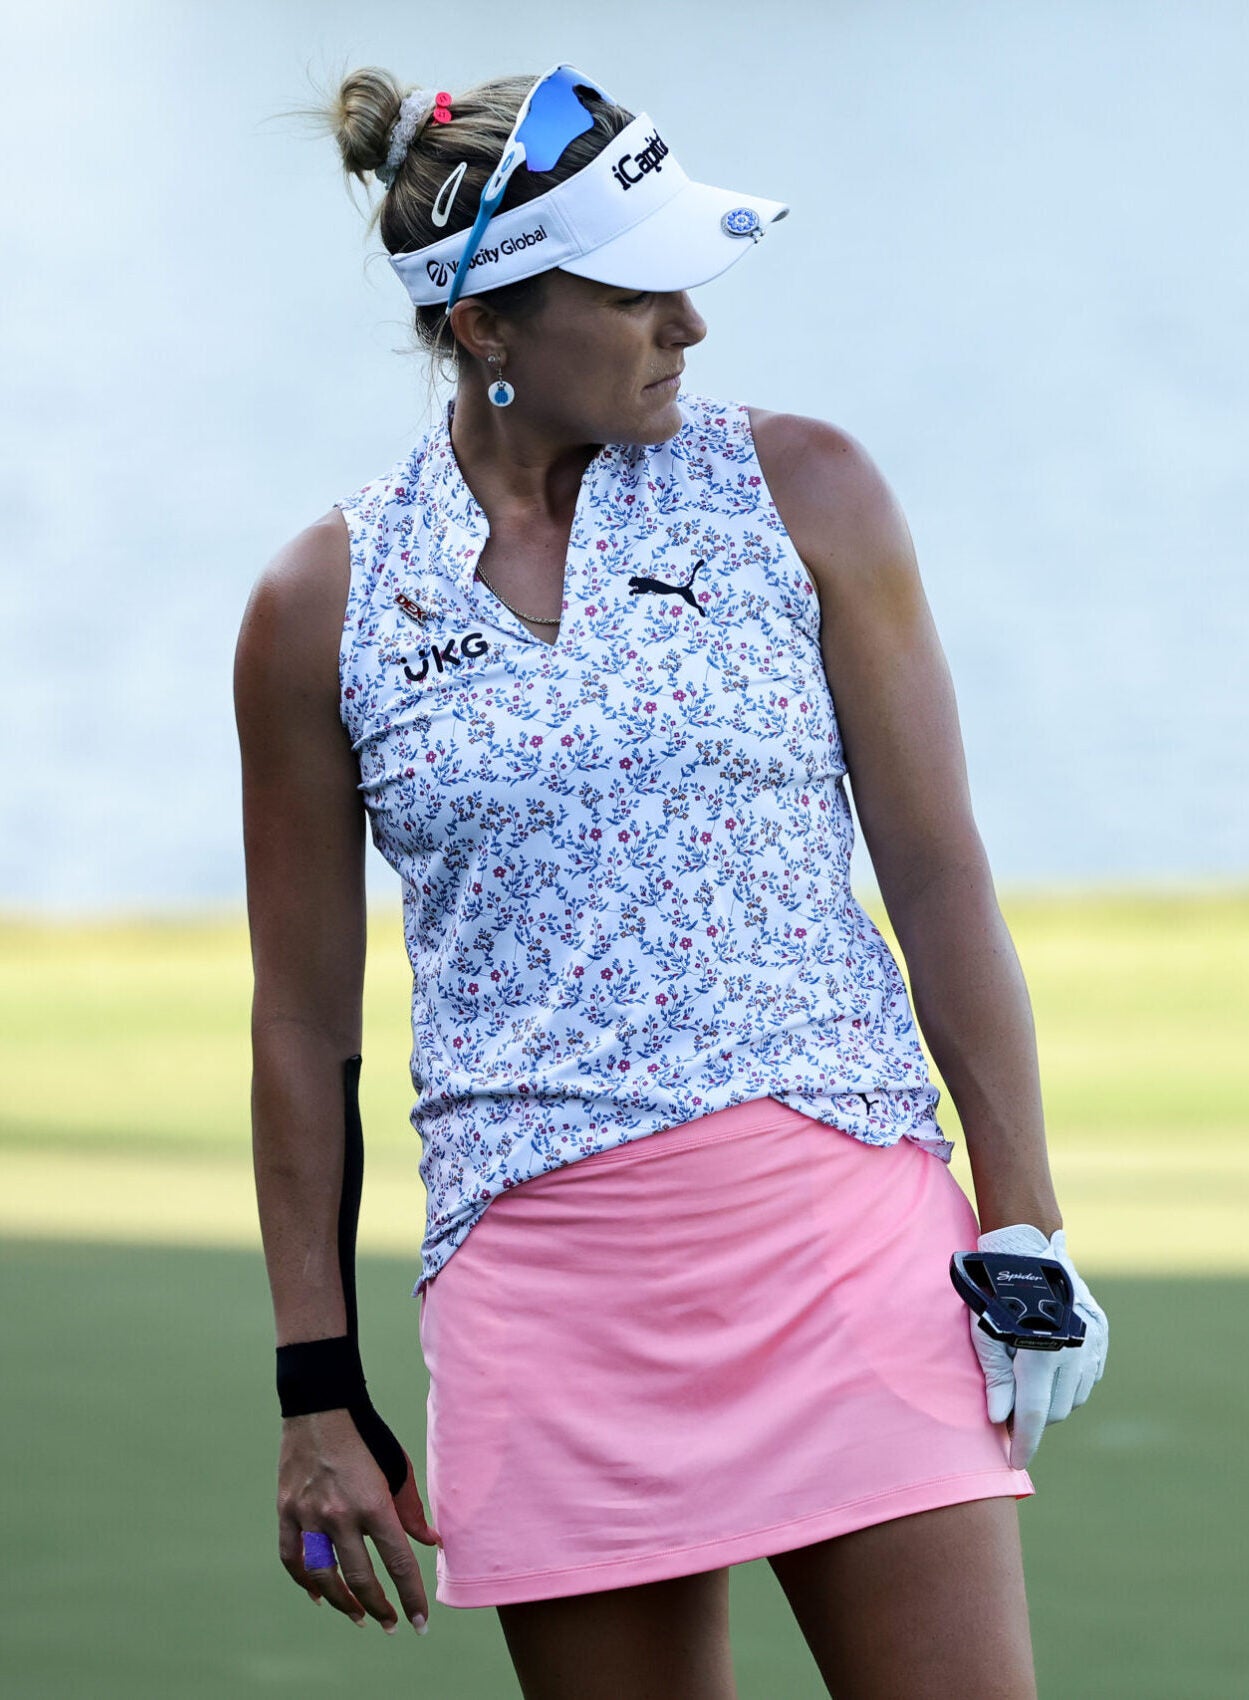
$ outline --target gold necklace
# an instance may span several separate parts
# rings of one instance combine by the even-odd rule
[[[491,593],[512,613],[523,620],[529,620],[536,624],[557,626],[561,624],[562,614],[553,618],[542,617],[524,613],[509,602],[501,594],[490,582],[478,566],[476,570],[476,575]]]

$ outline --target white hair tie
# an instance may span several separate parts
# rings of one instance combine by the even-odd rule
[[[392,184],[416,135],[424,124],[440,98],[434,90],[418,89],[413,91],[402,101],[397,119],[391,131],[386,161],[375,170],[375,176],[388,187]]]

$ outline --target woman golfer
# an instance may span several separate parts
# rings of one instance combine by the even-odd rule
[[[1016,1510],[1042,1429],[1086,1399],[1105,1359],[1106,1321],[1068,1260],[1047,1164],[1029,1003],[971,814],[953,695],[899,505],[863,448],[833,425],[680,394],[686,356],[707,330],[688,293],[779,234],[784,205],[690,180],[655,122],[563,65],[536,81],[503,78],[462,94],[409,92],[377,70],[348,76],[333,109],[346,171],[383,182],[379,228],[427,346],[455,363],[455,402],[403,460],[295,537],[260,579],[242,626],[237,671],[256,980],[254,1110],[258,1191],[278,1328],[281,1553],[295,1582],[353,1618],[398,1626],[382,1569],[403,1613],[423,1629],[428,1599],[408,1537],[435,1545],[438,1602],[497,1609],[524,1695],[548,1700],[725,1700],[734,1694],[727,1615],[729,1566],[768,1557],[832,1694],[1018,1700],[1035,1694]],[[413,986],[412,1080],[428,1203],[418,1324],[430,1381],[426,1517],[407,1455],[370,1403],[356,1345],[354,1267],[366,822],[401,881]],[[950,1280],[950,1256],[979,1249],[1056,1258],[1069,1273],[1086,1339],[1057,1351],[1018,1350],[981,1332]],[[909,972],[918,1017],[969,1144],[979,1220],[952,1176],[908,994],[886,944],[851,895],[847,781]],[[818,360],[825,330],[788,319]]]

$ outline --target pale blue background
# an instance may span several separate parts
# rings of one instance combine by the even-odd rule
[[[407,347],[406,297],[382,260],[369,261],[330,145],[271,115],[309,98],[305,74],[371,61],[440,87],[570,59],[657,119],[691,173],[790,201],[793,216],[733,273],[697,294],[712,333],[689,361],[691,390],[830,417],[866,443],[906,508],[959,690],[978,814],[1001,882],[1188,882],[1245,875],[1249,497],[1249,229],[1249,9],[1242,4],[921,0],[892,4],[517,5],[50,3],[5,16],[2,383],[3,665],[6,733],[0,783],[0,906],[57,911],[237,902],[243,888],[229,678],[233,640],[250,581],[283,540],[400,455],[427,421],[428,383]]]

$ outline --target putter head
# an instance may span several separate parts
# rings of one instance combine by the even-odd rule
[[[1085,1323],[1073,1308],[1074,1293],[1067,1271],[1055,1259],[1010,1253],[968,1252],[953,1254],[949,1272],[956,1290],[977,1316],[980,1330],[1009,1346],[1033,1350],[1055,1351],[1084,1343]]]

